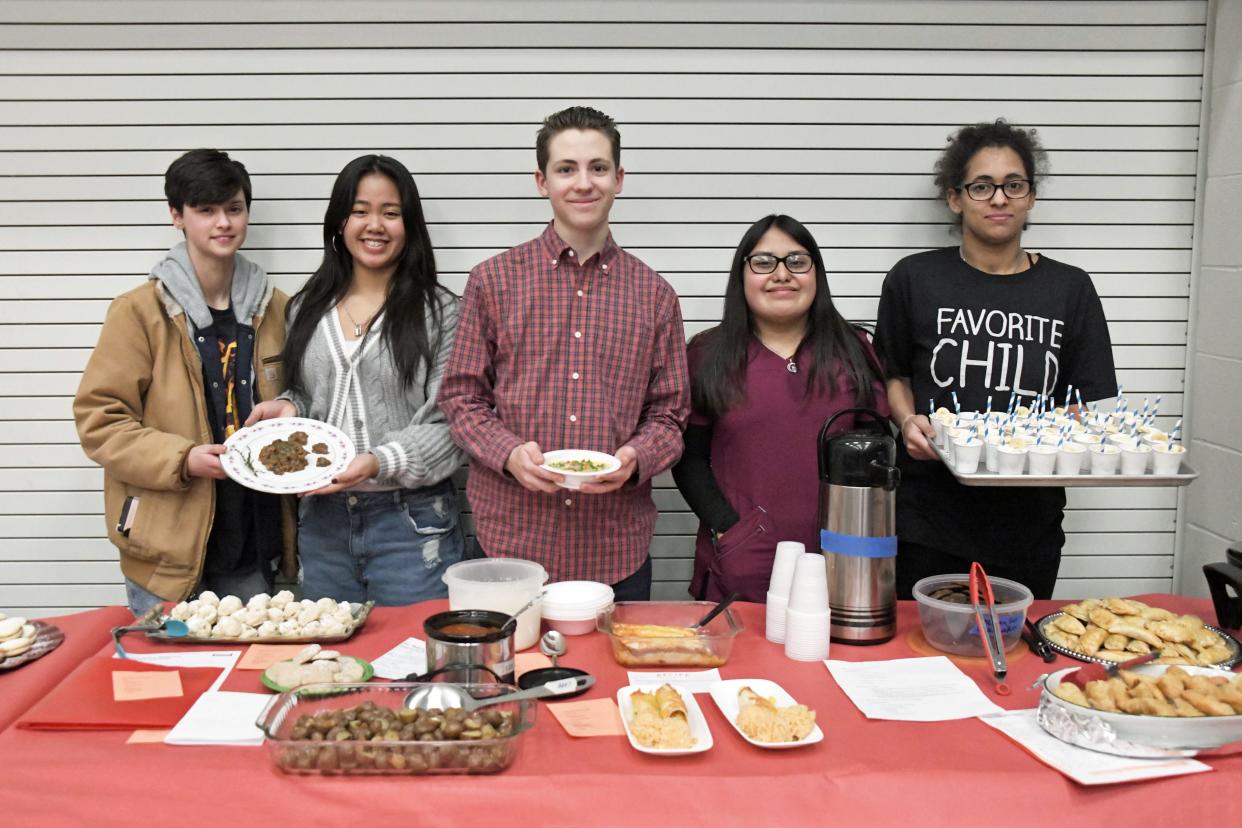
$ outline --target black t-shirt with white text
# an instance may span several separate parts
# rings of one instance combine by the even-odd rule
[[[911,255],[898,262],[886,277],[880,301],[875,342],[889,376],[910,378],[916,411],[926,414],[928,407],[953,409],[954,392],[962,410],[984,411],[991,396],[993,410],[1004,410],[1015,392],[1029,406],[1037,393],[1051,394],[1057,405],[1064,405],[1069,384],[1080,391],[1084,403],[1110,397],[1117,392],[1110,338],[1101,303],[1087,272],[1042,256],[1028,270],[1012,275],[989,275],[966,264],[956,246]],[[903,449],[898,452],[904,478],[898,492],[897,530],[900,538],[986,563],[1059,554],[1064,538],[1060,525],[1065,499],[1063,487],[968,487],[958,484],[941,462],[912,460]]]

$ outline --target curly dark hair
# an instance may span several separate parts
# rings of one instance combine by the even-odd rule
[[[963,127],[948,138],[949,143],[936,163],[934,180],[939,198],[944,199],[949,192],[961,186],[971,159],[982,149],[990,147],[1007,147],[1013,149],[1022,161],[1026,175],[1031,182],[1032,193],[1036,193],[1039,183],[1048,175],[1048,158],[1035,129],[1016,128],[1001,117],[992,122],[982,122]],[[959,214],[955,217],[959,227],[963,217]]]

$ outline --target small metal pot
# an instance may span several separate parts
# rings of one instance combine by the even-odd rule
[[[424,622],[428,671],[435,671],[453,664],[452,668],[438,674],[438,680],[456,683],[473,683],[493,681],[493,676],[472,667],[479,664],[487,668],[503,682],[513,683],[515,670],[513,629],[503,629],[510,616],[502,612],[472,609],[447,611],[433,615]],[[491,628],[487,633],[461,634],[443,631],[454,624],[470,624]]]

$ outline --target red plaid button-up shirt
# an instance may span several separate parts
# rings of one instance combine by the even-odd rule
[[[444,374],[438,401],[450,424],[453,437],[472,457],[467,490],[480,543],[489,555],[524,558],[543,564],[553,581],[581,579],[615,583],[636,572],[647,556],[656,518],[649,480],[679,459],[690,400],[683,325],[676,293],[659,275],[608,238],[602,250],[585,262],[576,262],[574,252],[549,225],[542,235],[473,268],[465,290],[454,350]],[[533,440],[545,451],[567,448],[614,452],[627,444],[637,452],[638,481],[606,494],[586,495],[563,489],[552,495],[526,490],[503,471],[512,449]]]

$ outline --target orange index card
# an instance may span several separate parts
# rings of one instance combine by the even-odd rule
[[[616,702],[611,697],[586,701],[574,701],[547,705],[548,709],[570,736],[578,737],[624,735],[624,730]]]
[[[515,678],[519,678],[525,673],[535,669],[546,668],[552,666],[551,660],[546,656],[541,653],[523,653],[515,655]]]
[[[126,671],[118,670],[112,672],[113,697],[115,701],[131,701],[148,699],[181,697],[183,693],[181,679],[179,671]]]
[[[170,731],[168,730],[134,730],[127,740],[126,744],[163,743],[164,739]]]
[[[302,644],[253,644],[244,653],[234,668],[240,670],[265,670],[274,663],[290,659],[308,645]]]

